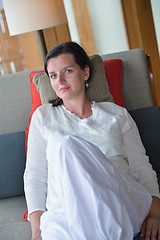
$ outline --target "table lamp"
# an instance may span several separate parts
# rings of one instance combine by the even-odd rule
[[[66,15],[64,7],[63,0],[3,0],[3,5],[9,30],[10,36],[12,36],[24,33],[35,31],[37,32],[38,39],[40,44],[41,51],[43,59],[44,59],[47,53],[47,49],[46,46],[42,29],[58,26],[58,25],[66,23],[67,21]]]

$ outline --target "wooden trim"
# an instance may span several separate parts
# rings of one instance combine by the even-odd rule
[[[73,10],[74,8],[74,13],[78,30],[79,34],[80,42],[81,46],[85,49],[89,56],[90,55],[97,53],[96,45],[95,42],[92,29],[91,23],[88,11],[88,7],[87,2],[86,0],[72,0]]]
[[[145,50],[144,51],[150,55],[151,65],[152,65],[153,77],[152,86],[153,94],[155,101],[156,105],[160,105],[160,64],[158,47],[154,25],[150,0],[121,0],[123,9],[125,22],[128,35],[128,40],[130,48],[131,49],[137,48],[141,48]]]
[[[58,41],[57,40],[56,31],[55,33],[55,29],[54,27],[52,28],[48,28],[43,30],[43,32],[45,40],[46,46],[48,51],[55,45],[56,45]]]
[[[153,99],[155,105],[156,105],[156,101],[154,91],[154,79],[152,67],[150,55],[148,54],[146,54],[147,64],[148,64],[148,68],[150,79],[152,91]]]
[[[62,24],[58,26],[55,28],[56,35],[57,37],[57,41],[60,42],[65,42],[71,40],[70,34],[69,31],[68,24]]]

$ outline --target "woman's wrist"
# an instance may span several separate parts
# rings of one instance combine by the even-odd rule
[[[43,238],[41,238],[40,223],[40,218],[43,213],[43,211],[36,211],[30,214],[31,225],[32,231],[32,240],[40,240]]]

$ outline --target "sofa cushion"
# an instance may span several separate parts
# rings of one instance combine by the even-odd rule
[[[30,113],[29,118],[25,132],[26,132],[26,136],[25,143],[26,150],[27,150],[28,138],[29,128],[31,119],[34,112],[37,108],[38,107],[42,105],[42,104],[39,92],[38,92],[34,83],[33,82],[33,77],[37,74],[42,73],[45,71],[43,70],[37,70],[30,73],[30,85],[31,105],[31,109]]]
[[[14,133],[4,134],[0,135],[0,185],[1,183],[0,190],[0,198],[10,197],[24,194],[23,179],[23,171],[24,173],[26,155],[25,152],[25,132],[16,132],[18,133]]]
[[[119,105],[123,107],[125,107],[124,98],[122,92],[122,64],[123,64],[121,59],[113,59],[109,60],[104,60],[105,75],[106,75],[107,80],[110,92],[114,99],[114,102]]]
[[[146,152],[150,159],[150,163],[151,163],[154,169],[157,173],[160,173],[160,126],[160,107],[152,106],[154,107],[148,107],[140,109],[130,111],[131,116],[132,116],[136,123],[139,130],[142,141],[146,150]]]
[[[25,198],[24,196],[19,196],[17,197],[8,198],[2,199],[0,201],[0,239],[3,240],[28,240],[32,239],[31,229],[31,225],[30,222],[23,221],[23,216],[24,212],[27,208]]]
[[[112,96],[111,96],[110,92],[106,78],[104,68],[103,61],[99,55],[94,55],[90,57],[91,69],[91,75],[89,81],[89,86],[86,90],[87,95],[90,100],[93,100],[97,102],[108,101],[114,102],[112,101],[114,101]],[[52,87],[48,76],[44,73],[36,74],[33,80],[40,94],[42,103],[44,104],[49,102],[49,100],[53,100],[57,99],[57,96]]]

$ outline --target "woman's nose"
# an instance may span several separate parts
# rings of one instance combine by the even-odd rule
[[[58,82],[61,83],[61,84],[65,82],[64,74],[62,73],[61,72],[58,76]]]

